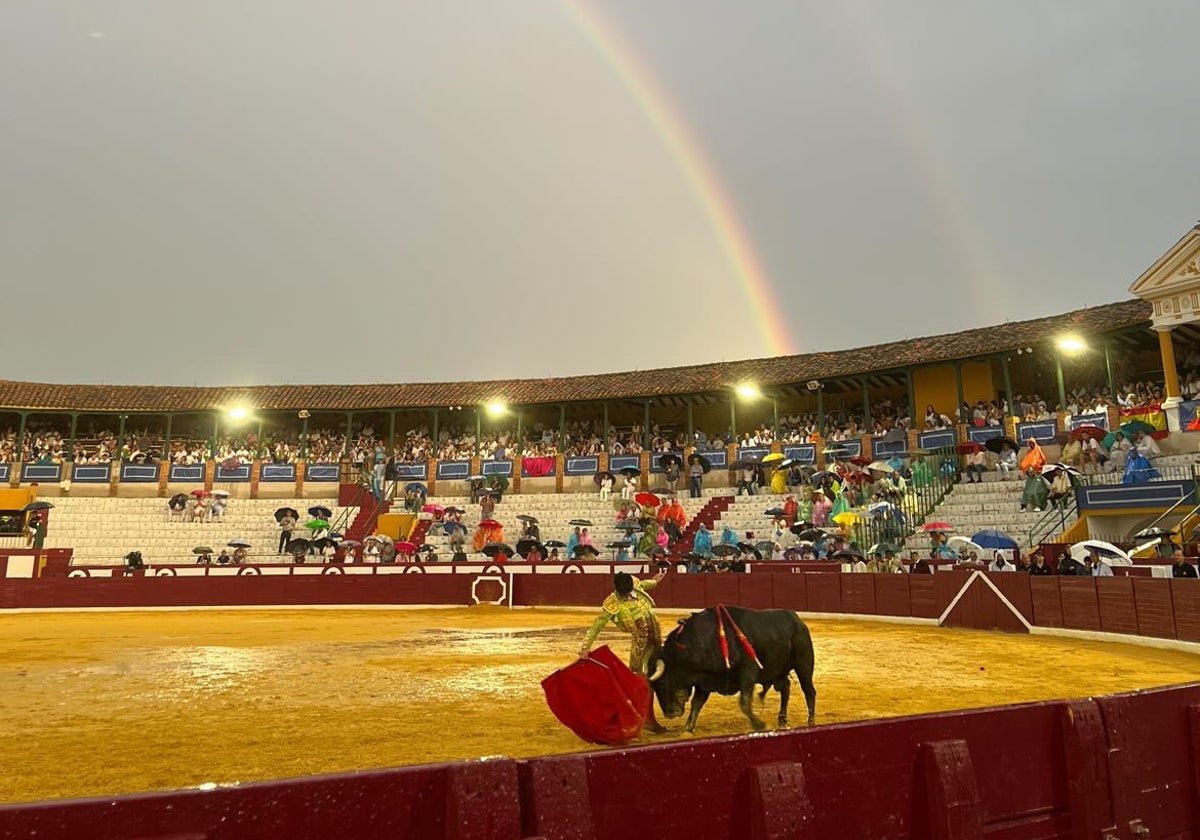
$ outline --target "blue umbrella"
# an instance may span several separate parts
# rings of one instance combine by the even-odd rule
[[[1128,457],[1122,483],[1127,484],[1138,484],[1154,479],[1161,479],[1161,475],[1142,454],[1135,449],[1131,451]]]
[[[1001,531],[992,529],[978,531],[971,537],[971,541],[982,548],[990,550],[1014,550],[1018,548],[1018,544],[1013,538]]]
[[[413,492],[422,494],[426,494],[427,492],[425,485],[419,482],[412,482],[405,486],[405,492]]]

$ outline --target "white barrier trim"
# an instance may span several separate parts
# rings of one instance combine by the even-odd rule
[[[998,596],[1001,601],[1029,632],[1033,626],[1000,591],[990,579],[980,571],[972,571],[972,573],[944,611],[937,620],[938,626],[944,622],[967,591],[973,584],[978,577]]]
[[[1154,637],[1063,628],[1043,627],[1034,625],[1030,631],[1031,635],[1038,635],[1080,640],[1133,645],[1200,655],[1200,643],[1190,642]]]

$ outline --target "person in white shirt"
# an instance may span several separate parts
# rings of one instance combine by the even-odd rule
[[[600,499],[606,501],[610,499],[613,484],[613,479],[612,475],[606,473],[602,478],[600,488]]]
[[[998,468],[1001,472],[1005,480],[1010,476],[1011,472],[1017,469],[1017,451],[1009,447],[1005,447],[998,459]]]
[[[1153,459],[1161,454],[1160,449],[1151,435],[1141,434],[1137,440],[1136,447],[1139,453],[1149,460]]]
[[[1008,561],[1003,552],[996,550],[992,563],[988,566],[990,571],[999,572],[1011,572],[1016,570],[1016,566]]]

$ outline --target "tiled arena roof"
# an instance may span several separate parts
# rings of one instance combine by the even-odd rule
[[[1049,317],[847,350],[659,369],[544,379],[360,385],[302,385],[231,387],[64,385],[0,380],[0,409],[61,410],[107,412],[122,411],[152,413],[204,411],[238,405],[258,410],[360,411],[399,408],[426,408],[479,404],[496,399],[519,405],[576,401],[644,398],[714,392],[748,380],[764,387],[863,374],[989,355],[1038,343],[1067,330],[1090,336],[1150,322],[1151,305],[1135,299]]]

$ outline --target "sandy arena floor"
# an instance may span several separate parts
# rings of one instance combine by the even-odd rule
[[[592,615],[580,611],[476,609],[414,611],[226,611],[0,615],[0,768],[0,802],[111,794],[498,755],[518,757],[589,749],[551,716],[538,684],[546,674],[571,662]],[[815,639],[818,724],[1113,692],[1194,680],[1200,672],[1200,657],[1139,647],[835,620],[809,622]],[[700,716],[698,735],[748,732],[734,698],[713,697]],[[629,641],[608,631],[601,638],[625,658]],[[794,690],[790,719],[804,721],[803,696]],[[763,718],[773,722],[778,695],[770,694]],[[675,615],[662,613],[664,631],[673,625]],[[684,737],[673,732],[646,742]]]

